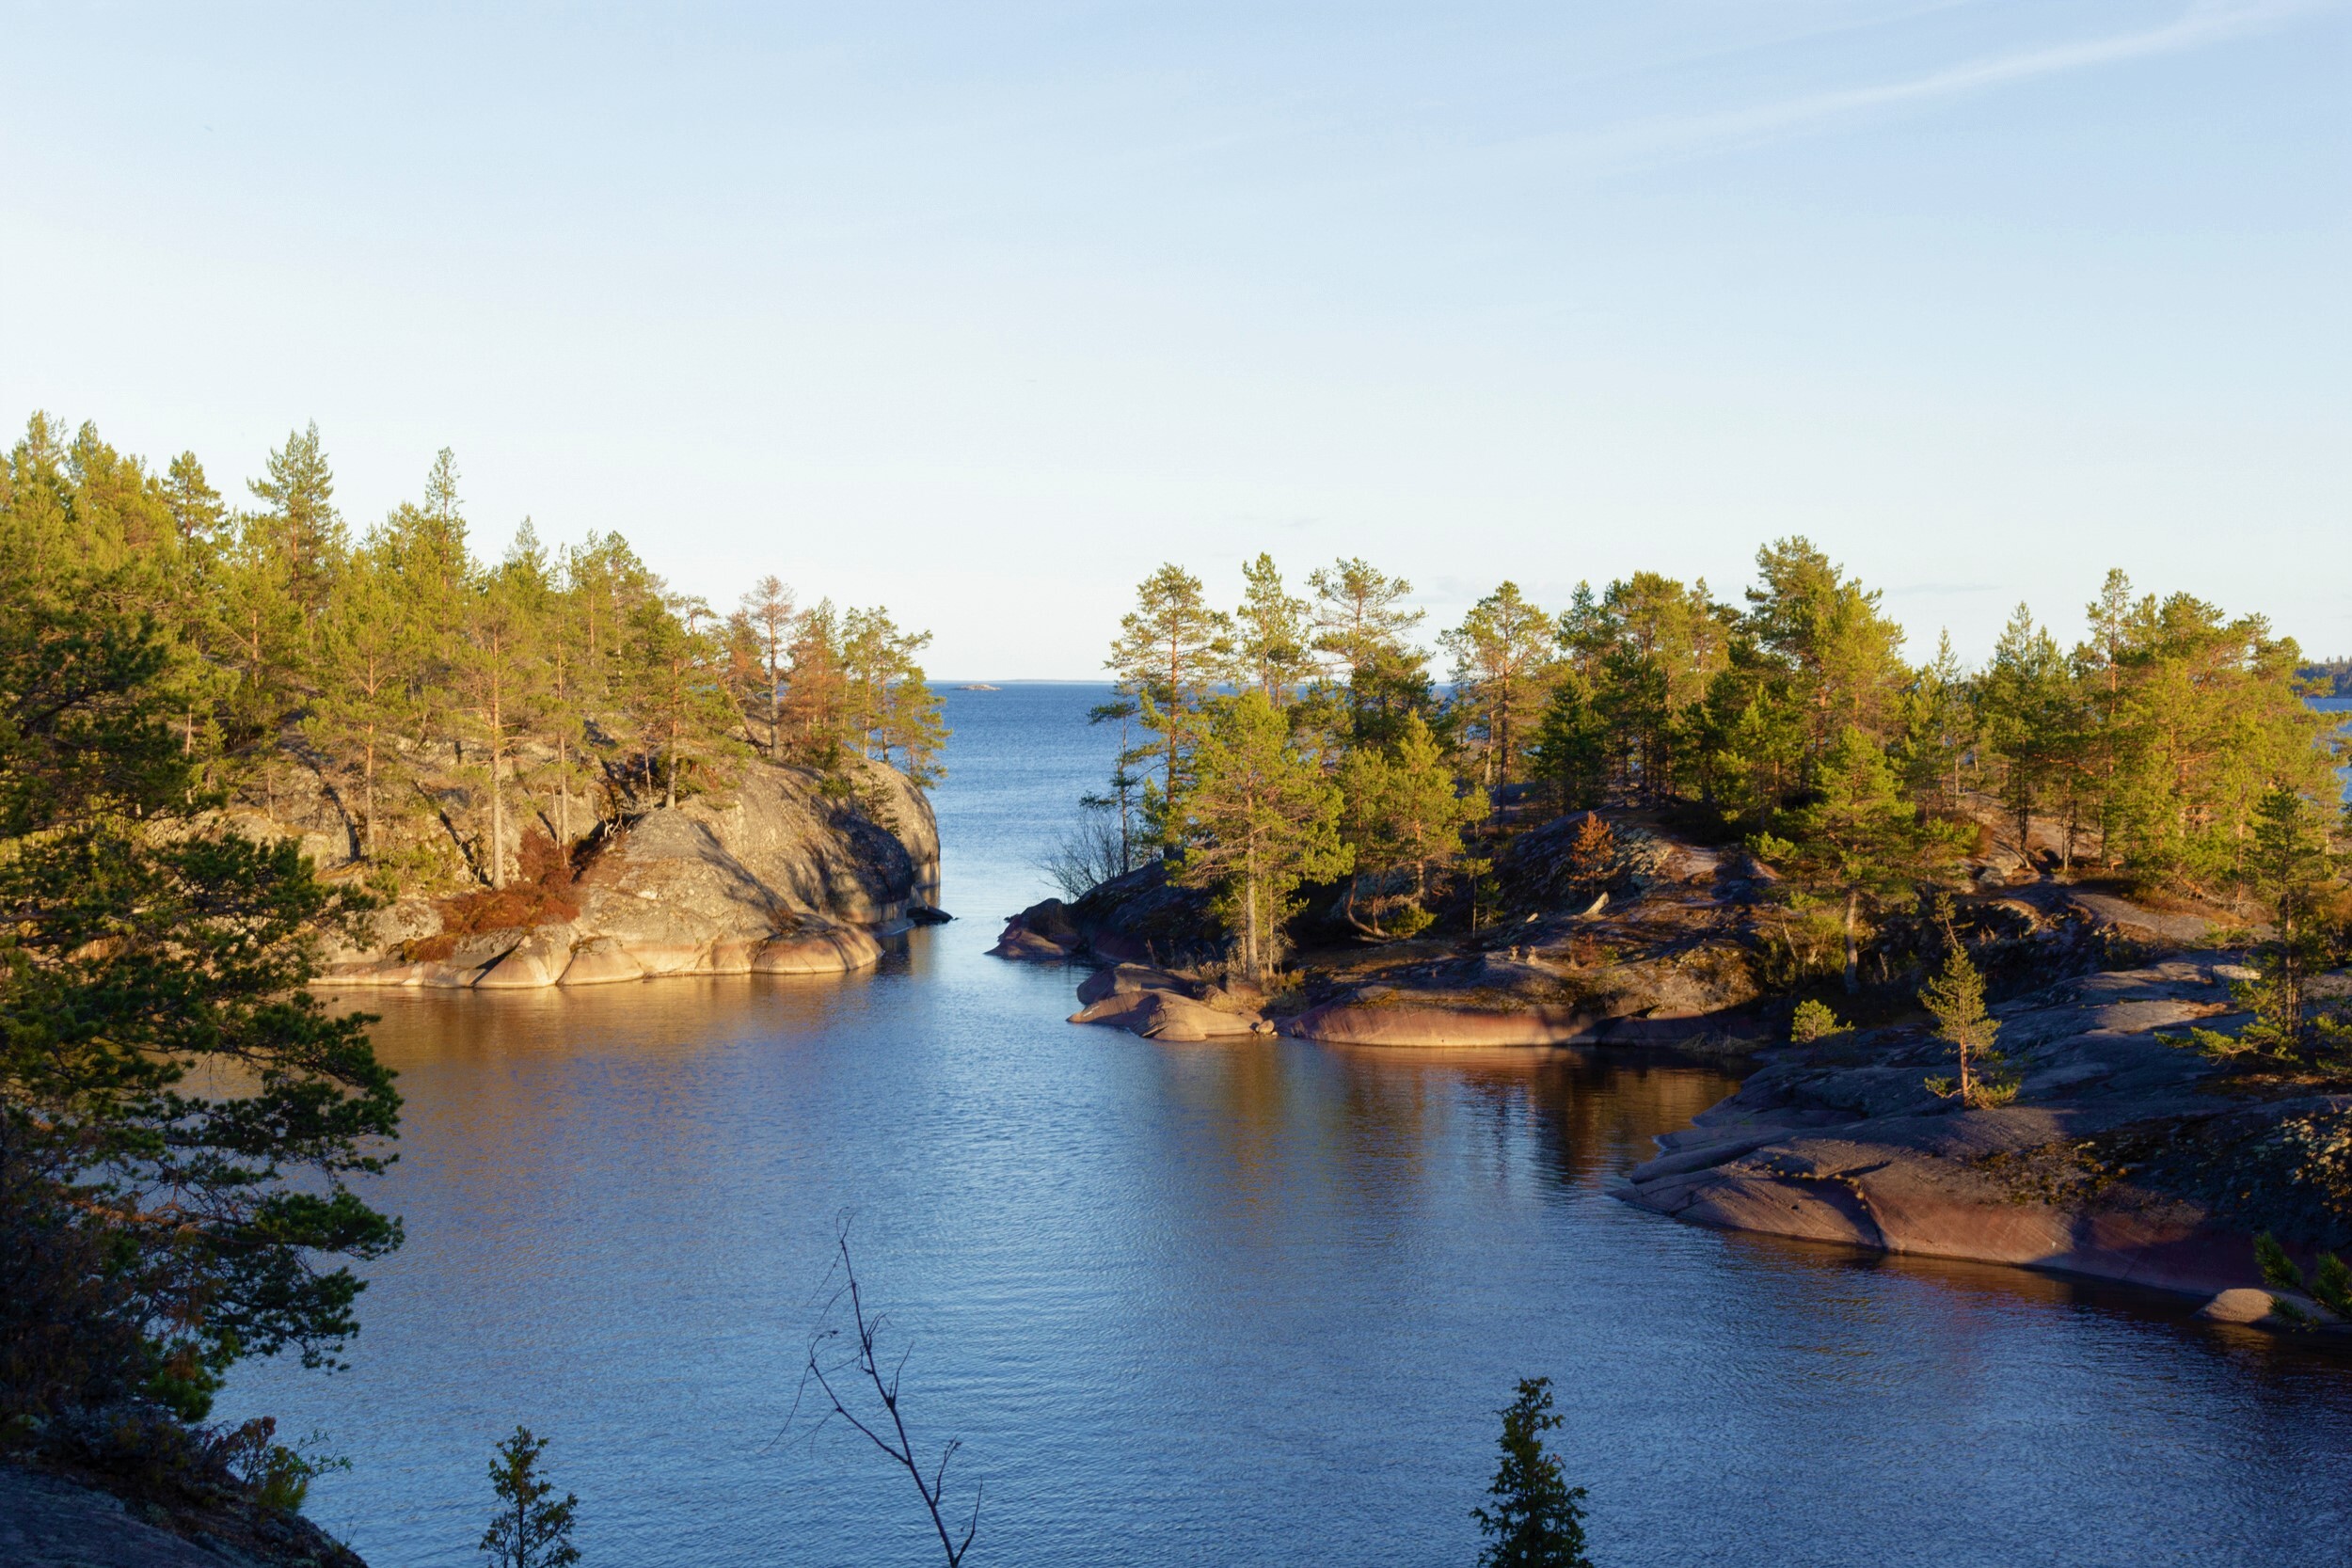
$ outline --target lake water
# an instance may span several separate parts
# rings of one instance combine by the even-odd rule
[[[407,1222],[406,1249],[375,1269],[351,1371],[330,1377],[276,1365],[241,1371],[220,1413],[276,1412],[289,1433],[319,1429],[354,1467],[317,1484],[310,1512],[381,1568],[477,1563],[491,1444],[520,1421],[548,1438],[553,1478],[579,1494],[587,1568],[935,1563],[909,1483],[851,1436],[787,1424],[838,1215],[849,1214],[864,1283],[912,1341],[904,1386],[919,1444],[962,1438],[949,1491],[986,1483],[974,1565],[1469,1564],[1501,1406],[1519,1376],[1550,1375],[1566,1422],[1555,1440],[1588,1500],[1602,1565],[2311,1565],[2352,1561],[2352,1363],[2248,1332],[2198,1325],[2182,1304],[1993,1268],[1904,1262],[1689,1228],[1612,1200],[1607,1182],[1733,1085],[1720,1069],[1662,1055],[1358,1053],[1291,1042],[1171,1046],[1065,1023],[1074,974],[986,958],[1000,917],[1047,891],[1030,863],[1108,758],[1109,737],[1084,725],[1089,687],[949,693],[953,776],[938,793],[951,926],[915,934],[875,973],[840,979],[672,980],[578,993],[366,999],[408,1101],[401,1164],[376,1193]]]

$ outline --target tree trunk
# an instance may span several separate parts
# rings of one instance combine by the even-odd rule
[[[374,726],[371,724],[368,731],[365,758],[365,773],[363,788],[363,805],[366,820],[366,853],[371,863],[376,860],[378,852],[377,831],[374,795],[375,755],[376,751]]]
[[[1260,933],[1258,885],[1255,849],[1254,846],[1247,852],[1245,864],[1246,932],[1245,962],[1246,972],[1253,984],[1261,978],[1259,952]]]
[[[1845,991],[1851,995],[1859,993],[1858,962],[1859,953],[1858,937],[1859,891],[1850,888],[1847,896],[1844,925],[1844,961],[1843,983]]]
[[[502,889],[505,883],[502,849],[504,822],[502,794],[499,775],[501,749],[494,738],[490,753],[489,775],[491,823],[489,852],[490,885],[494,890]]]

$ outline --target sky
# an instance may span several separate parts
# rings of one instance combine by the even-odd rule
[[[617,530],[675,586],[725,608],[761,574],[932,630],[934,679],[1090,676],[1140,577],[1172,559],[1235,600],[1241,562],[1266,549],[1292,574],[1355,555],[1411,579],[1436,630],[1506,578],[1544,605],[1640,568],[1698,578],[1735,601],[1762,542],[1802,532],[1878,588],[1924,657],[1942,627],[1979,660],[2020,599],[2072,639],[2106,569],[2270,617],[2314,655],[2352,653],[2352,0],[1618,0],[1610,4],[892,4],[746,7],[0,4],[0,420],[46,409],[156,462],[191,449],[234,491],[294,425],[317,421],[356,530],[419,492],[437,449],[454,449],[477,546],[497,551],[525,515],[551,543]]]

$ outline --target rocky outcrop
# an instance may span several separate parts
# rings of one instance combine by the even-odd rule
[[[1147,1037],[1184,1042],[1272,1035],[1276,1029],[1258,1008],[1263,998],[1251,991],[1232,990],[1151,967],[1122,964],[1096,971],[1078,986],[1078,998],[1085,1006],[1068,1022],[1116,1026]]]
[[[993,953],[999,957],[1053,961],[1071,959],[1100,963],[1133,963],[1182,968],[1221,964],[1229,943],[1216,929],[1205,891],[1179,886],[1168,880],[1165,863],[1155,861],[1093,889],[1073,903],[1049,898],[1010,917]]]
[[[174,1499],[174,1507],[155,1501],[127,1502],[110,1493],[56,1476],[0,1464],[0,1561],[11,1568],[366,1568],[359,1558],[298,1515],[213,1500]]]
[[[834,973],[869,966],[881,957],[881,939],[937,911],[939,851],[934,817],[924,795],[893,770],[866,763],[862,800],[853,805],[832,796],[815,772],[752,763],[739,784],[648,812],[607,838],[580,878],[548,895],[562,918],[478,931],[451,928],[464,901],[406,897],[377,912],[363,942],[328,952],[323,980],[340,986],[472,988],[492,990],[592,985],[679,974]]]
[[[2230,964],[2207,958],[2075,977],[1994,1008],[2010,1066],[2021,1074],[2017,1101],[1996,1108],[1964,1108],[1928,1090],[1925,1079],[1951,1071],[1948,1048],[1918,1029],[1867,1030],[1788,1050],[1629,1175],[1621,1197],[1693,1223],[1908,1253],[2029,1266],[2209,1296],[2259,1284],[2250,1238],[2265,1228],[2303,1248],[2342,1246],[2352,1238],[2352,1191],[2341,1158],[2312,1158],[2312,1148],[2352,1143],[2352,1094],[2312,1093],[2307,1085],[2261,1083],[2156,1037],[2192,1023],[2228,1026]],[[2217,1299],[2216,1313],[2245,1314],[2244,1299]]]

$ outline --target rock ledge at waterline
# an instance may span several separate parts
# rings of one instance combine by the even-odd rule
[[[814,771],[752,763],[739,784],[646,812],[612,835],[569,892],[580,912],[570,921],[445,936],[445,900],[404,896],[373,915],[362,942],[326,953],[322,985],[507,990],[586,986],[675,975],[839,973],[870,966],[880,958],[882,939],[938,916],[939,847],[930,801],[894,769],[864,764],[869,803],[850,806],[825,797]]]

